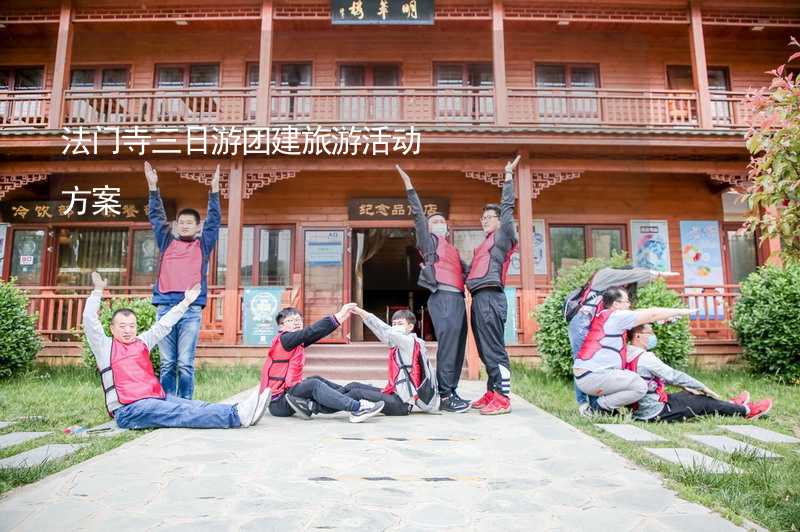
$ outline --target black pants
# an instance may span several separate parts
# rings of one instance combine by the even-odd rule
[[[657,421],[675,422],[687,420],[697,416],[718,414],[724,416],[746,416],[746,408],[742,406],[725,401],[718,400],[704,395],[696,395],[689,392],[681,392],[668,395],[668,401],[664,406],[662,412],[652,420]]]
[[[436,335],[438,344],[436,356],[437,364],[437,381],[440,395],[446,396],[456,391],[460,378],[464,362],[467,334],[467,323],[465,303],[463,294],[449,291],[439,290],[428,297],[428,308]]]
[[[345,395],[342,386],[320,377],[314,376],[306,379],[286,391],[294,396],[305,399],[312,399],[316,404],[315,413],[323,413],[328,414],[343,411],[354,411],[354,399]],[[288,417],[294,415],[294,411],[286,400],[285,393],[270,402],[269,409],[270,414],[277,417]]]
[[[508,354],[505,348],[504,339],[504,329],[507,316],[507,303],[505,294],[501,289],[485,288],[472,294],[471,317],[471,323],[481,361],[486,368],[488,376],[487,385],[487,390],[493,390],[504,395],[509,395],[511,386],[511,374]]]
[[[353,399],[358,400],[362,399],[373,402],[383,401],[385,404],[382,413],[387,416],[405,416],[409,414],[410,409],[408,404],[404,403],[398,395],[394,394],[385,394],[378,388],[363,383],[355,382],[351,382],[343,387],[343,393]]]

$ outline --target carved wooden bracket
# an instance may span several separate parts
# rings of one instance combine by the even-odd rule
[[[544,190],[562,182],[580,178],[584,172],[580,171],[568,170],[549,170],[535,169],[531,171],[532,187],[532,197],[535,198]]]
[[[747,174],[743,173],[710,173],[709,176],[712,181],[723,183],[742,189],[749,187],[750,182]]]
[[[296,177],[297,172],[294,170],[280,170],[274,169],[272,170],[266,170],[255,172],[247,172],[245,182],[243,198],[246,199],[250,198],[255,191],[279,181],[290,179]]]
[[[50,173],[31,173],[27,174],[0,174],[0,200],[6,195],[6,193],[25,186],[32,183],[46,181],[49,177]]]
[[[193,181],[210,186],[213,176],[214,171],[179,171],[179,178]],[[220,193],[224,198],[228,198],[229,184],[228,186],[229,176],[229,172],[220,170]]]
[[[478,180],[501,188],[504,180],[504,172],[478,171],[465,171],[464,173],[466,178]]]

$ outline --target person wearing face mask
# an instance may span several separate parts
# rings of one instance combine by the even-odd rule
[[[207,274],[209,258],[217,242],[221,218],[219,193],[220,169],[218,164],[213,175],[207,209],[207,216],[200,233],[201,219],[197,210],[189,208],[179,210],[175,226],[177,234],[173,234],[171,225],[167,220],[158,185],[158,173],[149,163],[145,161],[144,168],[149,190],[148,215],[159,250],[158,276],[153,286],[152,304],[157,307],[157,319],[161,318],[182,300],[184,292],[190,287],[199,283],[201,287],[199,296],[159,345],[161,358],[160,381],[166,393],[187,399],[192,399],[194,386],[194,358],[201,327],[201,313],[207,302]]]
[[[466,266],[461,259],[458,250],[447,240],[448,228],[446,219],[438,212],[426,216],[418,195],[412,184],[409,176],[400,167],[395,165],[405,185],[408,200],[415,222],[416,246],[423,260],[418,281],[419,285],[431,292],[427,304],[438,342],[436,356],[437,361],[436,374],[441,400],[441,410],[449,412],[466,412],[471,404],[459,396],[457,390],[464,362],[467,334],[467,322],[464,292]]]
[[[627,331],[639,325],[689,315],[695,311],[690,309],[662,308],[653,308],[630,310],[630,302],[628,293],[620,287],[613,287],[604,291],[602,298],[603,310],[594,316],[589,331],[578,354],[573,363],[573,372],[577,387],[587,395],[597,397],[597,407],[590,409],[611,414],[621,407],[635,403],[643,398],[647,392],[647,386],[637,373],[625,368],[627,360]]]
[[[350,383],[342,387],[341,392],[356,400],[379,401],[385,404],[382,413],[388,416],[404,416],[409,414],[414,406],[425,412],[436,412],[439,408],[436,377],[428,363],[425,343],[413,332],[416,321],[414,313],[407,309],[398,310],[393,314],[391,326],[381,320],[374,315],[360,308],[354,308],[353,313],[361,317],[365,325],[371,329],[378,339],[389,346],[387,384],[383,389],[357,382]]]
[[[669,366],[659,359],[653,352],[657,344],[657,338],[650,324],[646,323],[637,326],[630,330],[630,343],[627,350],[626,369],[636,373],[643,379],[647,387],[647,393],[636,403],[631,405],[633,418],[642,421],[660,421],[671,422],[684,421],[697,416],[709,415],[738,416],[753,419],[763,416],[769,412],[773,404],[771,399],[751,402],[749,393],[745,391],[727,401],[720,400],[719,396],[704,384],[685,373]],[[666,385],[678,386],[686,390],[678,393],[666,393]]]

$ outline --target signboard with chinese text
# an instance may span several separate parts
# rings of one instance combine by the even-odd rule
[[[343,24],[347,25],[360,24],[418,25],[433,25],[435,15],[434,0],[331,0],[331,24]]]
[[[281,303],[285,287],[249,287],[244,289],[243,302],[243,344],[248,345],[270,345],[277,332],[277,324],[274,319],[281,307]]]
[[[348,202],[348,216],[350,220],[402,220],[413,219],[412,214],[406,198],[351,198]],[[449,212],[449,200],[445,198],[421,198],[424,213],[428,216],[435,213],[440,213],[447,219]]]
[[[60,222],[107,221],[148,222],[147,213],[148,199],[121,199],[115,198],[111,201],[93,202],[91,197],[87,197],[85,202],[73,202],[69,199],[53,201],[38,201],[4,202],[2,207],[3,219],[8,222],[16,224],[35,223],[39,224]],[[174,218],[175,210],[173,201],[163,200],[168,219]]]

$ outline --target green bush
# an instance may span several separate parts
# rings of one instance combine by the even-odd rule
[[[582,264],[565,272],[556,279],[551,293],[537,309],[535,315],[539,328],[535,336],[537,348],[542,357],[544,368],[551,375],[566,378],[572,378],[572,355],[566,323],[563,316],[563,304],[567,295],[573,290],[584,285],[597,270],[607,267],[620,267],[628,264],[626,256],[622,252],[609,259],[590,258]],[[654,329],[658,337],[658,344],[655,351],[662,360],[671,365],[685,366],[692,348],[692,339],[687,318],[676,322],[665,324],[655,324]],[[658,280],[641,289],[634,300],[634,306],[640,308],[656,306],[671,307],[680,307],[684,306],[678,294],[667,287],[663,280]]]
[[[777,380],[790,383],[800,383],[800,264],[794,263],[781,268],[766,265],[750,275],[741,285],[741,296],[735,306],[731,324],[743,348],[744,357],[752,371],[771,376]]]
[[[99,316],[105,332],[110,336],[110,323],[113,312],[122,308],[129,308],[136,314],[138,333],[140,334],[153,326],[156,321],[156,308],[151,303],[149,299],[123,299],[105,300],[101,306]],[[89,346],[84,333],[80,332],[83,344],[83,356],[84,364],[92,368],[96,368],[96,360]],[[157,374],[160,364],[160,360],[158,347],[154,346],[150,351],[150,355],[154,369]]]
[[[36,331],[37,314],[28,314],[28,298],[15,284],[13,277],[10,282],[0,281],[0,378],[6,378],[21,370],[27,369],[42,346],[42,341]]]

